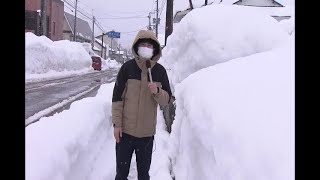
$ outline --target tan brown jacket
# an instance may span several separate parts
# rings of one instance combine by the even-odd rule
[[[123,132],[136,137],[143,137],[154,136],[156,127],[157,108],[158,104],[163,106],[168,104],[171,96],[171,92],[167,74],[165,68],[157,62],[161,56],[161,47],[155,35],[152,31],[144,30],[140,30],[137,35],[132,46],[132,51],[135,58],[123,64],[119,71],[113,92],[112,105],[112,121],[115,127],[122,127]],[[148,87],[148,83],[150,82],[146,65],[146,60],[143,60],[137,53],[138,46],[137,45],[141,39],[151,39],[155,48],[154,55],[151,59],[151,73],[153,82],[157,84],[159,92],[155,95],[151,93]]]

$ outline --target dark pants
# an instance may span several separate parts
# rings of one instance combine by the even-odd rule
[[[135,150],[138,175],[138,180],[150,180],[149,171],[151,163],[153,144],[154,136],[148,137],[139,138],[123,133],[119,143],[116,143],[116,176],[115,180],[127,180],[127,179],[129,172],[132,155]]]

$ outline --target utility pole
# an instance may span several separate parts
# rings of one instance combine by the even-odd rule
[[[101,56],[103,59],[103,50],[104,48],[103,43],[104,37],[104,33],[102,33],[102,45]]]
[[[43,35],[47,36],[47,18],[46,14],[47,4],[47,0],[41,0],[41,31],[40,35]]]
[[[151,13],[150,11],[148,16],[149,20],[148,30],[151,30]]]
[[[165,47],[166,45],[168,36],[170,36],[173,30],[173,0],[167,0],[166,15],[166,19],[165,36]]]
[[[121,61],[122,64],[123,62],[123,58],[122,57],[120,47],[121,49],[120,44],[119,42],[118,47],[118,56],[119,54],[118,58],[120,62]]]
[[[113,38],[111,36],[111,54],[113,55],[114,54],[113,51],[113,43],[112,45],[113,41]]]
[[[75,14],[74,27],[74,32],[73,41],[76,41],[76,28],[77,14],[77,4],[78,0],[74,0],[76,1],[75,6]]]
[[[95,39],[94,34],[94,28],[95,20],[95,16],[93,16],[93,20],[92,29],[92,49],[94,46]]]
[[[157,2],[156,7],[156,36],[158,39],[158,15],[159,11],[158,6],[158,0],[156,0],[156,4]]]

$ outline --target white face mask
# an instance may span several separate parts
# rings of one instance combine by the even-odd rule
[[[145,59],[150,59],[153,55],[153,50],[152,48],[144,47],[138,47],[138,52],[139,56],[140,56]]]

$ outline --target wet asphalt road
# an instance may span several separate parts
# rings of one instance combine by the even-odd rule
[[[107,69],[109,70],[99,71],[82,75],[68,77],[38,82],[29,82],[25,84],[25,117],[26,119],[34,115],[34,114],[52,106],[63,101],[64,100],[95,87],[93,90],[76,99],[77,100],[87,97],[95,96],[101,84],[109,83],[114,81],[118,72],[118,69]],[[54,111],[44,116],[49,116],[55,113],[69,108],[71,102],[65,106]]]

